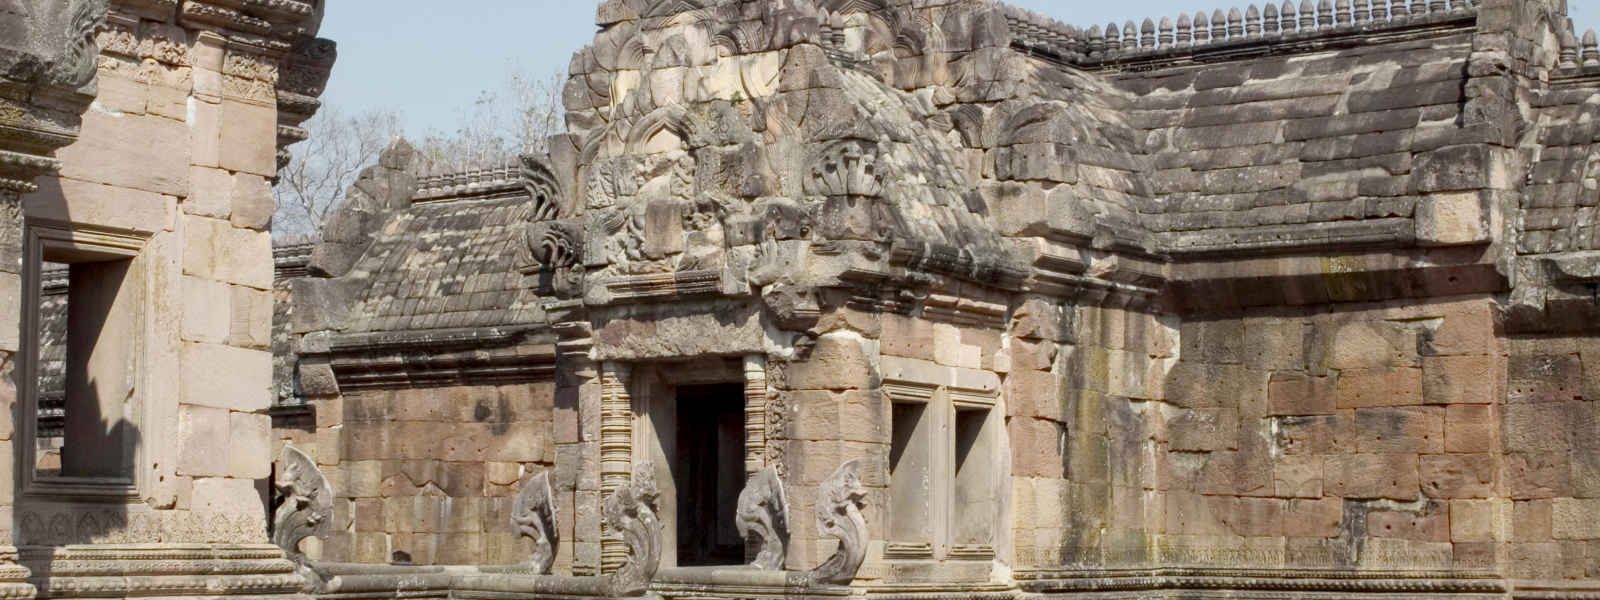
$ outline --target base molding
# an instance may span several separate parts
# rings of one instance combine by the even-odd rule
[[[1448,598],[1456,600],[1504,600],[1512,590],[1511,583],[1494,573],[1442,571],[1358,571],[1327,569],[1263,569],[1159,568],[1155,569],[1041,571],[1019,572],[1015,575],[1022,589],[1039,598],[1143,599],[1152,598],[1326,598]]]
[[[303,598],[307,582],[278,547],[270,545],[154,544],[95,544],[52,547],[23,547],[18,550],[20,564],[31,571],[30,582],[38,591],[37,598],[217,597],[246,596],[257,598]]]

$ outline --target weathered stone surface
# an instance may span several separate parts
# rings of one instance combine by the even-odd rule
[[[1593,534],[1574,521],[1600,486],[1588,429],[1599,419],[1585,338],[1593,332],[1589,160],[1596,137],[1587,80],[1558,65],[1546,31],[1505,14],[1532,4],[1405,4],[1402,16],[1333,1],[1289,17],[1218,13],[1176,37],[1153,23],[1089,37],[1005,6],[975,2],[657,4],[604,2],[595,44],[577,54],[563,98],[569,132],[551,140],[552,152],[464,173],[429,174],[399,145],[357,184],[315,248],[282,252],[292,294],[283,342],[306,400],[316,399],[319,454],[353,484],[351,535],[328,538],[344,559],[513,562],[499,502],[527,469],[550,468],[562,522],[553,570],[593,575],[616,569],[646,536],[619,541],[603,523],[601,505],[630,491],[641,463],[672,465],[659,518],[681,564],[694,562],[690,531],[730,532],[699,510],[722,501],[696,495],[703,462],[725,492],[759,472],[790,486],[792,507],[831,518],[793,523],[785,550],[760,562],[813,573],[811,583],[872,583],[957,594],[1011,582],[990,556],[1017,572],[1186,566],[1193,582],[1153,575],[1150,593],[1281,594],[1208,579],[1207,565],[1291,578],[1303,567],[1357,569],[1343,590],[1295,588],[1307,596],[1454,589],[1452,582],[1394,583],[1419,572],[1584,573]],[[246,206],[196,206],[177,226],[197,241],[260,228]],[[855,461],[860,490],[827,502],[814,487],[845,461]],[[266,290],[197,261],[188,276]],[[258,347],[256,332],[231,326],[224,344]],[[691,445],[714,440],[729,456],[694,455]],[[216,335],[213,315],[196,321],[196,337]],[[1506,541],[1520,519],[1534,533]],[[637,569],[620,581],[643,591]]]

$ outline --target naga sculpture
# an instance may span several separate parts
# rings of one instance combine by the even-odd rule
[[[556,557],[556,545],[560,539],[554,502],[555,497],[550,483],[549,472],[545,471],[524,479],[512,505],[511,523],[519,534],[532,540],[535,546],[529,562],[537,574],[550,574]]]
[[[303,563],[305,558],[299,546],[304,539],[323,532],[331,521],[333,509],[333,491],[327,479],[307,454],[291,446],[285,446],[280,458],[282,469],[275,478],[274,485],[278,498],[278,507],[274,514],[272,541],[295,560]]]
[[[610,587],[614,596],[638,596],[646,593],[659,568],[661,549],[661,526],[656,513],[659,493],[655,480],[653,463],[642,462],[635,465],[629,484],[615,491],[604,503],[604,517],[612,530],[619,532],[629,549],[628,561],[611,575]]]
[[[782,570],[789,538],[787,504],[782,484],[775,467],[767,467],[750,478],[738,498],[736,526],[742,538],[759,544],[759,550],[751,565],[761,570]]]
[[[839,545],[835,553],[810,572],[810,581],[815,584],[847,585],[852,582],[864,559],[868,540],[867,526],[861,512],[865,504],[866,492],[859,479],[859,460],[851,460],[842,464],[821,484],[816,507],[818,529],[821,534],[838,539]]]

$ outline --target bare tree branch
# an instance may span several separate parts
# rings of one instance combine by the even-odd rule
[[[292,160],[280,173],[274,192],[277,203],[273,234],[280,239],[314,237],[329,214],[343,204],[345,193],[356,181],[362,171],[376,162],[382,151],[402,132],[401,117],[389,111],[370,111],[349,115],[331,106],[325,106],[305,125],[311,138],[291,148]],[[456,171],[503,163],[520,154],[541,154],[548,151],[548,138],[565,130],[561,94],[567,76],[561,71],[542,78],[531,77],[521,68],[514,68],[501,86],[482,92],[473,104],[460,112],[458,129],[449,135],[433,130],[416,146],[434,173]]]
[[[499,88],[483,91],[469,109],[462,112],[458,129],[453,133],[430,132],[418,147],[423,156],[428,159],[435,171],[446,172],[475,168],[504,162],[520,154],[541,154],[548,151],[548,137],[565,131],[561,94],[566,78],[564,71],[541,78],[531,76],[517,67]]]
[[[310,134],[309,140],[291,147],[292,160],[280,173],[274,193],[278,208],[274,217],[274,235],[279,238],[306,237],[315,235],[329,213],[341,205],[346,191],[354,184],[362,170],[375,163],[383,149],[401,132],[398,115],[385,111],[370,111],[348,116],[335,107],[323,107],[305,126]]]

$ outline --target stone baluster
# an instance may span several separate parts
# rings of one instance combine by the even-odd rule
[[[1115,23],[1109,23],[1105,28],[1104,33],[1106,52],[1107,56],[1115,56],[1121,54],[1121,31]]]
[[[1156,27],[1154,21],[1146,17],[1140,27],[1140,48],[1148,50],[1156,48]]]
[[[1317,17],[1318,29],[1325,30],[1333,28],[1335,24],[1334,17],[1334,9],[1332,0],[1319,0],[1317,8]]]
[[[1284,0],[1281,11],[1281,22],[1283,33],[1292,33],[1299,30],[1299,22],[1297,18],[1297,12],[1292,0]]]
[[[1122,33],[1122,49],[1125,53],[1134,51],[1138,49],[1138,30],[1133,22],[1130,20],[1125,22]]]
[[[1103,56],[1106,52],[1107,46],[1103,31],[1096,27],[1089,27],[1089,33],[1088,44],[1091,55],[1097,57]]]
[[[1353,19],[1356,24],[1365,24],[1371,17],[1371,4],[1370,0],[1357,0],[1354,4]]]
[[[1206,44],[1210,41],[1209,26],[1209,22],[1205,11],[1196,12],[1193,24],[1193,33],[1194,45],[1198,46]]]
[[[1089,38],[1084,31],[1074,26],[1068,26],[1068,31],[1070,38],[1070,46],[1074,54],[1074,59],[1081,59],[1086,57],[1090,54]]]
[[[1232,7],[1227,15],[1227,30],[1230,39],[1240,39],[1244,36],[1243,16],[1241,12],[1237,7]]]
[[[1406,19],[1409,15],[1409,9],[1405,0],[1390,0],[1390,7],[1391,19],[1395,20]]]
[[[1317,29],[1316,12],[1315,4],[1310,0],[1302,0],[1299,10],[1299,27],[1301,31],[1306,32],[1314,31]]]
[[[1275,36],[1280,35],[1281,31],[1279,12],[1275,4],[1268,2],[1263,10],[1263,31],[1266,36]]]
[[[1560,38],[1560,47],[1558,68],[1563,69],[1577,68],[1578,42],[1574,35],[1570,29],[1566,29],[1562,31]]]
[[[1349,26],[1352,22],[1352,14],[1351,16],[1352,6],[1350,0],[1338,0],[1335,7],[1335,24],[1339,26]]]
[[[1180,47],[1191,47],[1194,41],[1191,22],[1187,13],[1181,13],[1176,23],[1176,29],[1175,42]]]
[[[1251,38],[1257,38],[1261,37],[1263,32],[1262,23],[1262,17],[1260,11],[1257,6],[1252,4],[1246,9],[1245,16],[1245,34]]]
[[[1436,14],[1441,14],[1448,11],[1446,0],[1430,0],[1428,3],[1428,12]]]
[[[1583,67],[1591,67],[1600,66],[1600,39],[1597,39],[1597,32],[1593,29],[1589,29],[1585,33],[1582,39],[1582,52],[1581,59]]]
[[[1388,7],[1387,0],[1372,0],[1372,7],[1371,9],[1372,21],[1378,23],[1383,23],[1389,21]]]
[[[1227,39],[1227,24],[1226,15],[1219,9],[1213,11],[1211,18],[1211,36],[1214,41],[1219,41]]]
[[[1427,12],[1427,0],[1411,0],[1409,7],[1409,11],[1412,16],[1424,16]]]
[[[1158,43],[1161,48],[1172,48],[1175,42],[1174,29],[1174,23],[1172,19],[1164,16],[1160,22],[1159,29]]]

